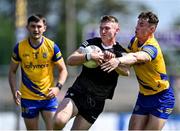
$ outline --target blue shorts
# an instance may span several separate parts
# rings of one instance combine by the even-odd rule
[[[173,88],[170,87],[170,88],[166,90],[154,95],[146,96],[140,93],[139,93],[137,101],[133,111],[133,114],[146,115],[152,114],[153,115],[160,118],[167,119],[171,113],[174,107],[175,103],[175,99],[173,91]]]
[[[53,98],[48,100],[33,100],[25,99],[21,98],[21,105],[22,117],[27,118],[33,118],[38,116],[39,114],[39,112],[44,111],[50,111],[55,112],[57,110],[58,104],[57,98]]]

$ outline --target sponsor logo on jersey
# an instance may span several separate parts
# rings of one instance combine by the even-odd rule
[[[40,69],[45,68],[49,66],[49,64],[38,64],[36,65],[32,64],[32,62],[29,64],[24,66],[25,68],[30,69]]]

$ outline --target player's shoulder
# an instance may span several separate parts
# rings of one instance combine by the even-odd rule
[[[53,45],[54,43],[55,45],[55,42],[49,38],[48,38],[44,36],[43,37],[44,41],[48,43]]]
[[[21,44],[28,43],[29,39],[27,38],[25,38],[21,40],[16,44]]]
[[[14,46],[17,48],[21,48],[25,49],[28,45],[29,43],[29,39],[27,38],[25,38],[21,40]]]
[[[81,45],[82,47],[86,47],[91,45],[100,46],[100,45],[102,42],[101,38],[97,37],[93,37],[95,38],[88,39],[84,41]]]
[[[54,49],[59,48],[57,44],[52,40],[51,39],[44,36],[43,37],[45,46],[50,48],[54,50]]]
[[[153,48],[151,47],[155,48],[160,49],[160,46],[157,40],[153,37],[151,39],[150,37],[142,47],[143,48],[147,47],[146,48],[148,47]]]
[[[116,44],[112,47],[116,50],[119,50],[121,52],[127,52],[125,48],[118,42],[116,42]]]
[[[102,43],[102,41],[100,37],[93,37],[95,38],[88,39],[87,42],[91,45],[100,45],[98,44]]]

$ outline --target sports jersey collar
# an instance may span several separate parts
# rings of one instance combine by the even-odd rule
[[[36,49],[40,47],[44,41],[44,37],[42,37],[40,44],[37,46],[33,46],[33,45],[30,40],[30,38],[28,38],[29,43],[32,48]]]
[[[113,48],[114,45],[116,45],[116,43],[112,45],[108,46],[105,46],[102,42],[101,44],[104,49],[109,49]]]

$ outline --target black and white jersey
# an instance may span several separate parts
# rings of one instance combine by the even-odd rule
[[[102,70],[99,66],[95,68],[88,68],[84,66],[82,67],[82,71],[75,81],[71,88],[72,88],[82,93],[82,92],[91,94],[98,98],[107,99],[112,99],[116,85],[117,85],[118,75],[119,74],[115,71],[108,73]],[[94,39],[85,40],[87,41],[83,42],[81,46],[84,47],[91,45],[95,45],[97,46],[103,51],[107,50],[115,54],[117,58],[122,56],[122,53],[126,52],[126,51],[118,42],[110,48],[106,49],[102,46],[102,42],[101,38],[92,38]]]

